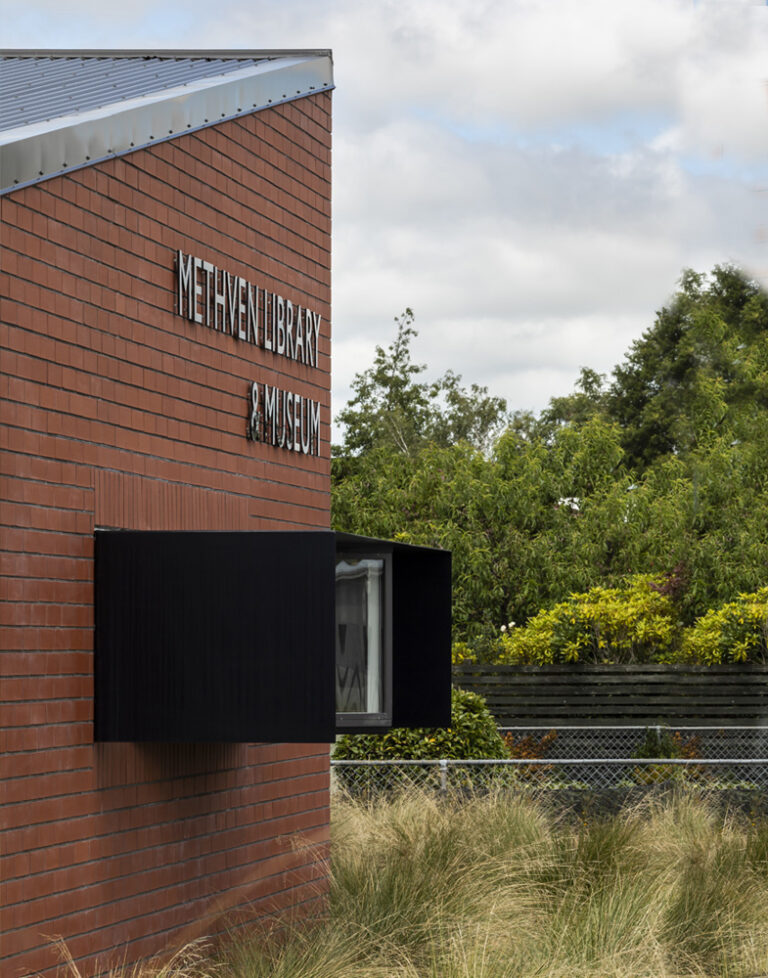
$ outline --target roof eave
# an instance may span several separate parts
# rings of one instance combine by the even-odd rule
[[[330,52],[272,52],[260,54],[264,59],[257,65],[147,95],[94,110],[0,133],[0,195],[43,180],[247,114],[333,88],[333,67]],[[228,50],[226,57],[236,59],[242,55]],[[217,52],[201,52],[199,56],[215,57]],[[76,56],[91,56],[92,52],[79,51]],[[155,56],[154,52],[142,52],[141,56]],[[120,53],[110,52],[104,56],[115,57]],[[16,50],[13,57],[24,56]]]
[[[332,58],[332,49],[166,49],[0,49],[0,57],[29,58],[157,58],[173,58],[183,60],[190,58],[223,59],[233,60],[244,59],[273,59],[289,57],[323,57]]]

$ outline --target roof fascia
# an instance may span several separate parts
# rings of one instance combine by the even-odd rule
[[[241,116],[333,88],[333,68],[330,52],[316,55],[279,53],[273,51],[258,64],[88,111],[0,132],[0,195],[43,180],[143,148]]]
[[[331,49],[155,49],[4,49],[0,48],[0,57],[31,58],[170,58],[181,60],[192,58],[205,58],[213,60],[274,59],[286,57],[332,57]]]

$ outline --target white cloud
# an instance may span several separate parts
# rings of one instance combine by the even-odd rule
[[[706,271],[716,262],[732,259],[763,275],[768,267],[768,8],[739,0],[451,0],[347,0],[223,0],[214,6],[194,0],[156,5],[139,0],[117,20],[113,8],[90,0],[70,3],[36,0],[25,7],[0,0],[6,45],[42,46],[332,47],[338,89],[334,96],[334,379],[337,409],[344,404],[354,372],[369,365],[376,343],[387,345],[394,334],[393,317],[410,304],[420,333],[414,351],[436,374],[450,367],[506,396],[513,407],[541,408],[550,396],[569,390],[582,364],[609,371],[672,291],[684,265]]]

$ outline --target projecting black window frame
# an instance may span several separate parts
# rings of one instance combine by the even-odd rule
[[[336,714],[336,733],[361,733],[384,732],[393,727],[447,727],[450,723],[451,683],[451,552],[438,549],[341,533],[336,533],[336,554],[353,553],[357,555],[386,554],[389,566],[386,620],[389,624],[387,669],[391,692],[391,715],[382,716],[374,714]]]
[[[392,554],[390,549],[363,549],[337,544],[336,554],[335,595],[336,616],[334,645],[335,649],[336,727],[339,731],[388,728],[392,726],[392,680],[393,630],[392,597],[393,586],[392,575]],[[354,561],[383,561],[383,571],[381,584],[380,625],[380,654],[378,658],[378,676],[380,691],[380,710],[345,711],[339,708],[339,685],[341,668],[338,633],[340,608],[338,590],[338,566],[345,558]]]
[[[96,530],[95,539],[95,674],[94,737],[95,741],[208,743],[213,742],[328,742],[334,736],[333,625],[335,535],[330,531],[268,531],[218,532]]]
[[[95,649],[94,740],[110,742],[330,742],[337,732],[382,732],[394,727],[438,727],[450,724],[451,556],[449,552],[327,531],[142,531],[98,529],[95,534]],[[336,711],[336,559],[341,555],[384,560],[382,667],[383,706],[368,713]]]

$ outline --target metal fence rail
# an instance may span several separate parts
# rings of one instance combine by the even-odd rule
[[[758,759],[768,757],[768,726],[732,726],[721,728],[709,726],[616,726],[612,727],[570,726],[541,726],[500,727],[502,735],[509,734],[513,741],[524,748],[526,740],[528,749],[541,750],[541,757],[548,759],[571,759],[630,758],[643,745],[648,730],[654,730],[657,734],[668,733],[689,755],[706,759]]]
[[[558,792],[572,796],[576,793],[609,791],[637,795],[654,786],[685,787],[717,795],[731,794],[768,796],[768,758],[734,759],[627,758],[602,757],[571,759],[456,760],[448,759],[411,761],[361,761],[335,760],[331,762],[332,789],[354,795],[366,795],[412,788],[440,791],[455,790],[473,792],[493,790],[511,790],[553,796]]]

